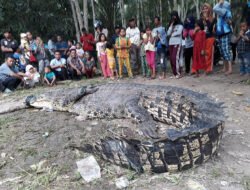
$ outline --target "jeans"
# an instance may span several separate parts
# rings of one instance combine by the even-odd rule
[[[3,85],[5,89],[8,88],[8,89],[13,91],[14,90],[16,89],[21,82],[21,79],[19,79],[14,77],[10,77],[2,81],[2,87]]]
[[[165,46],[161,46],[163,47],[157,50],[156,59],[156,63],[159,64],[160,64],[161,72],[166,73],[167,69],[167,65],[166,54],[166,48]]]
[[[68,78],[67,69],[65,68],[61,68],[61,71],[54,70],[54,72],[56,76],[57,79],[62,80],[66,80]]]
[[[246,52],[248,53],[238,53],[238,58],[240,65],[240,73],[243,74],[250,74],[250,52]]]

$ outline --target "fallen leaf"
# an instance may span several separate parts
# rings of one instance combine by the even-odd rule
[[[243,96],[244,94],[242,92],[238,91],[232,91],[232,93],[239,96]]]
[[[245,111],[250,112],[250,106],[249,106],[245,108]]]

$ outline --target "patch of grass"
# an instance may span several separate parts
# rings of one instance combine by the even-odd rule
[[[38,154],[37,149],[32,147],[27,147],[29,148],[19,148],[18,150],[20,153],[21,151],[25,158],[27,158],[29,156],[33,157]]]
[[[230,170],[227,172],[227,173],[229,177],[234,177],[235,175],[234,171]]]
[[[5,126],[6,126],[11,123],[17,120],[15,119],[17,118],[9,117],[4,117],[0,118],[0,129]]]
[[[38,174],[34,174],[30,175],[25,179],[25,183],[18,187],[18,190],[30,190],[45,189],[49,189],[49,185],[54,181],[55,181],[58,175],[58,171],[54,168],[49,168],[46,173]]]
[[[16,119],[12,117],[1,117],[0,120],[0,143],[4,143],[8,141],[8,139],[14,134],[11,134],[11,132],[8,128],[7,126],[13,123],[15,123],[13,122],[17,120]]]
[[[212,171],[211,175],[213,178],[217,178],[221,176],[221,174],[220,169],[216,168],[215,167]]]
[[[61,165],[58,170],[58,173],[63,175],[64,174],[65,174],[71,171],[71,170],[70,166],[66,163],[66,164]]]
[[[244,176],[241,181],[242,184],[245,190],[250,190],[250,176]]]

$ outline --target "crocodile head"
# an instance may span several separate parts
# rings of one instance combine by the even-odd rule
[[[45,109],[60,111],[68,111],[71,106],[78,100],[82,98],[82,97],[95,92],[99,89],[93,86],[82,86],[84,87],[77,88],[61,89],[53,91],[48,92],[43,94],[35,95],[28,96],[25,101],[27,106],[38,108]]]

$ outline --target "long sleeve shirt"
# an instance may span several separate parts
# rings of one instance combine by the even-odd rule
[[[213,10],[218,16],[216,28],[216,34],[219,36],[225,35],[230,33],[231,31],[231,29],[230,22],[229,22],[232,17],[231,9],[230,8],[230,3],[226,1],[223,3],[218,3],[214,6]]]
[[[182,37],[183,25],[179,24],[178,24],[174,26],[170,26],[168,30],[167,35],[170,36],[169,45],[177,45],[182,44]]]

